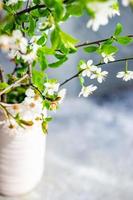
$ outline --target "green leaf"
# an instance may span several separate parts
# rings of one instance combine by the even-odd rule
[[[88,53],[92,53],[96,51],[97,51],[98,47],[96,46],[87,46],[89,47],[85,47],[84,50],[84,51]]]
[[[40,66],[42,71],[46,70],[48,66],[48,62],[47,61],[44,53],[42,48],[39,48],[37,53],[38,57],[38,62],[39,60]]]
[[[79,72],[80,71],[81,71],[80,65],[81,66],[83,64],[85,64],[85,61],[84,60],[80,60],[77,67]]]
[[[37,43],[38,45],[42,45],[46,43],[47,37],[46,35],[42,35],[38,40]]]
[[[61,20],[63,16],[64,12],[64,8],[62,2],[60,1],[55,2],[57,1],[54,2],[55,15],[55,19],[57,22]]]
[[[36,26],[36,23],[33,17],[31,16],[29,16],[29,24],[28,33],[31,37],[32,36],[34,35],[34,31]]]
[[[41,52],[42,52],[47,55],[53,55],[55,52],[56,51],[52,48],[48,48],[47,46],[43,46],[45,47],[40,48]]]
[[[65,57],[64,58],[59,60],[59,61],[49,64],[49,67],[52,68],[57,68],[63,64],[63,63],[69,58]]]
[[[43,121],[42,124],[42,129],[44,134],[47,134],[48,132],[48,123],[45,121]]]
[[[46,107],[48,111],[50,108],[51,102],[47,100],[44,100],[43,102],[43,106],[45,109]]]
[[[58,48],[60,41],[59,33],[59,29],[57,28],[56,28],[52,31],[51,36],[50,40],[51,38],[52,48],[54,49]]]
[[[36,4],[39,4],[40,2],[40,0],[34,0],[32,1]]]
[[[33,70],[32,73],[32,80],[35,86],[42,91],[43,91],[44,85],[43,87],[44,84],[45,76],[44,72],[35,70]]]
[[[2,82],[1,84],[0,82],[0,91],[1,91],[8,87],[9,86],[6,82]]]
[[[117,37],[117,41],[119,44],[126,45],[131,44],[129,43],[133,42],[133,39],[127,36],[123,36],[121,37]]]
[[[60,31],[60,33],[61,39],[64,44],[66,48],[75,48],[75,44],[77,44],[79,40],[78,40],[70,35],[62,31]]]
[[[33,126],[34,122],[33,124],[33,121],[28,121],[21,119],[20,118],[20,123],[26,126]]]
[[[48,122],[52,121],[52,117],[49,117],[45,118],[46,122]]]
[[[114,41],[114,38],[110,38],[104,42],[102,46],[105,45],[112,45]]]
[[[54,0],[43,0],[43,1],[47,7],[52,7],[52,1]]]
[[[75,16],[81,16],[82,15],[84,6],[83,6],[82,2],[78,1],[75,1],[70,4],[66,5],[66,11],[65,15],[63,19],[65,20],[70,16],[74,15]]]
[[[81,76],[79,76],[79,78],[81,86],[85,85],[84,84],[84,78]]]
[[[113,54],[117,53],[119,49],[118,48],[118,47],[110,45],[103,45],[100,51],[101,53],[104,52],[108,55],[113,53]]]
[[[114,34],[116,36],[117,36],[122,32],[123,28],[122,24],[118,23],[116,26],[116,28]]]

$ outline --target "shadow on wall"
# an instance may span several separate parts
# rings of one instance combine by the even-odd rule
[[[94,32],[91,30],[86,28],[86,24],[88,19],[88,16],[87,16],[80,18],[70,18],[70,19],[67,23],[63,24],[62,25],[63,30],[71,34],[77,38],[81,41],[87,41],[85,40],[94,41],[98,39],[101,39],[110,37],[114,30],[117,23],[118,22],[122,23],[124,26],[124,30],[123,35],[130,34],[133,32],[133,19],[132,21],[133,14],[130,8],[126,8],[122,7],[121,10],[121,15],[122,16],[113,18],[107,26],[100,28],[98,32]],[[89,54],[85,53],[82,49],[80,49],[77,54],[70,55],[69,57],[69,61],[67,61],[64,65],[57,69],[49,69],[48,72],[50,77],[56,77],[61,82],[77,72],[77,65],[80,59],[85,59],[86,61],[89,59],[93,59],[95,64],[98,62],[98,57],[94,54]],[[127,83],[124,82],[115,78],[117,72],[122,70],[124,65],[123,61],[122,63],[110,64],[107,65],[102,68],[108,70],[109,72],[108,78],[107,78],[106,82],[102,83],[102,85],[98,85],[99,89],[95,92],[96,95],[100,95],[107,94],[113,92],[119,88],[129,87],[133,87],[133,83],[132,81]],[[69,89],[68,94],[70,96],[77,96],[80,90],[80,85],[78,79],[75,79],[68,83],[68,84],[64,86]],[[117,58],[123,57],[123,58],[127,57],[132,56],[132,53],[133,45],[128,46],[130,47],[124,47],[120,48],[120,50],[117,56]],[[4,66],[5,71],[6,73],[11,71],[13,66],[11,64],[3,55],[0,55],[0,62],[2,66]],[[133,63],[131,60],[129,63],[129,69],[133,69],[132,67]],[[86,84],[95,83],[96,85],[96,82],[89,82],[89,80]]]

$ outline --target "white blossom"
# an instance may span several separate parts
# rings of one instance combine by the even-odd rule
[[[95,79],[96,78],[99,83],[102,83],[103,81],[103,79],[104,81],[108,73],[107,71],[101,71],[101,68],[97,68],[97,69],[94,74],[91,75],[90,79]]]
[[[120,73],[119,71],[116,77],[118,78],[122,78],[124,81],[128,81],[132,79],[133,79],[133,71],[121,71]]]
[[[93,93],[97,88],[97,86],[95,86],[91,84],[92,85],[87,86],[83,86],[80,93],[79,94],[79,98],[82,94],[84,96],[82,97],[87,97]]]
[[[37,52],[39,47],[41,47],[37,44],[37,40],[41,37],[39,36],[33,36],[30,41],[30,45],[31,43],[30,48],[30,52],[26,54],[22,55],[23,60],[29,64],[32,64],[34,60],[35,61],[37,57]]]
[[[28,88],[25,93],[26,96],[24,100],[24,103],[29,104],[33,103],[34,101],[35,93],[33,89],[29,88]]]
[[[109,18],[111,18],[116,15],[120,15],[119,11],[118,4],[117,0],[107,0],[109,1],[101,2],[93,1],[88,3],[88,8],[94,12],[94,16],[89,20],[87,24],[87,28],[88,28],[92,27],[93,31],[97,31],[99,29],[100,25],[104,25],[108,24]]]
[[[33,89],[29,88],[28,88],[25,93],[27,97],[34,97],[35,95],[35,93]]]
[[[42,99],[40,97],[36,95],[33,89],[29,88],[28,88],[25,93],[26,96],[23,102],[22,103],[23,107],[23,111],[20,113],[23,119],[27,120],[31,120],[33,121],[37,119],[37,118],[41,119],[43,114],[43,118],[46,118],[47,116],[47,110],[44,106],[43,108]],[[27,110],[26,112],[24,111]]]
[[[92,66],[93,62],[92,60],[88,60],[86,65],[86,63],[83,63],[80,67],[81,70],[84,70],[82,72],[82,76],[85,77],[85,76],[90,77],[93,71],[94,71],[98,68],[97,67],[93,65]]]
[[[103,52],[101,55],[102,55],[103,59],[106,64],[110,61],[115,61],[114,54],[115,53],[107,54]]]
[[[27,50],[28,42],[29,41],[25,38],[20,30],[14,30],[12,34],[11,41],[12,46],[15,46],[13,47],[21,51],[21,53],[25,54]]]
[[[25,38],[20,30],[15,30],[13,31],[11,36],[7,35],[4,35],[0,36],[0,47],[3,51],[8,52],[9,57],[12,59],[16,58],[15,57],[19,58],[24,54],[26,54],[28,45],[28,41],[27,38]]]
[[[46,82],[48,83],[44,83],[45,89],[44,94],[45,92],[48,93],[50,95],[54,95],[55,92],[58,92],[59,88],[60,83],[59,85],[59,83],[56,83],[52,82],[54,83]]]
[[[60,99],[60,100],[58,101],[60,105],[63,101],[66,95],[66,89],[63,89],[59,91],[58,96]]]
[[[133,4],[133,0],[122,0],[122,5],[126,7],[130,5],[128,4]]]

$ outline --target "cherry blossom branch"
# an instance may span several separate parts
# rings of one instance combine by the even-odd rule
[[[80,71],[69,78],[65,80],[65,81],[60,84],[60,88],[61,87],[70,81],[78,77],[84,70],[84,69]],[[128,60],[133,60],[133,57],[131,57],[127,58],[117,59],[118,60],[108,62],[108,64],[110,64],[119,62],[128,61],[126,60],[130,61]],[[107,63],[99,63],[95,66],[105,65]]]
[[[109,38],[108,38],[96,41],[91,42],[87,41],[80,44],[78,44],[74,47],[77,48],[83,47],[96,44],[98,45],[103,42],[105,42],[110,39],[114,37],[112,36]],[[127,35],[127,36],[132,38],[133,37],[132,33],[131,35]]]
[[[30,75],[26,74],[25,75],[12,84],[0,92],[0,96],[4,94],[10,90],[18,86],[18,84],[22,82],[24,80],[28,78],[29,76]]]
[[[16,16],[19,16],[26,13],[29,13],[34,10],[41,8],[46,8],[46,5],[44,4],[38,4],[40,5],[36,5],[32,7],[27,8],[16,13]]]
[[[51,10],[47,7],[46,6],[45,4],[38,4],[40,5],[36,5],[32,7],[27,8],[16,13],[16,16],[23,15],[21,14],[29,13],[34,10],[41,8],[46,8],[51,12]],[[70,0],[65,0],[64,3],[66,3]]]

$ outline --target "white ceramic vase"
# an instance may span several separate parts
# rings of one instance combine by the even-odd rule
[[[27,127],[24,129],[20,127],[11,129],[10,130],[9,126],[5,120],[2,113],[0,111],[0,194],[2,194],[8,196],[15,196],[24,194],[31,191],[39,182],[43,174],[44,167],[44,163],[46,140],[46,136],[42,133],[41,124],[38,122],[34,123],[34,125],[30,127]]]

